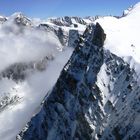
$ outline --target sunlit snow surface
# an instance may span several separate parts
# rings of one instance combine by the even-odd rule
[[[128,11],[126,16],[123,17],[118,19],[114,17],[110,17],[110,16],[98,19],[96,22],[99,22],[103,28],[107,36],[104,47],[109,50],[113,53],[124,58],[124,60],[128,62],[131,66],[133,68],[139,73],[140,73],[140,67],[138,66],[140,63],[140,37],[139,39],[140,33],[140,3],[138,3],[129,11]]]

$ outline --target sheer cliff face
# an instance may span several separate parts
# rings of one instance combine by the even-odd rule
[[[35,116],[29,124],[29,128],[23,135],[23,139],[64,139],[68,138],[69,139],[76,138],[90,139],[91,137],[92,130],[89,125],[84,114],[88,113],[89,108],[92,103],[93,97],[92,92],[93,88],[92,87],[97,79],[97,73],[99,72],[100,68],[103,63],[103,49],[102,45],[105,38],[105,34],[98,23],[96,26],[92,25],[87,28],[82,38],[81,37],[79,43],[70,59],[63,69],[59,78],[53,90],[50,95],[46,100],[39,114]]]
[[[134,70],[120,58],[103,49],[103,45],[106,35],[101,27],[97,22],[96,26],[92,25],[88,26],[84,33],[82,37],[79,38],[77,45],[71,57],[67,63],[62,71],[58,80],[53,89],[49,95],[44,101],[41,109],[39,113],[35,115],[21,133],[17,137],[18,140],[22,139],[25,140],[70,140],[79,140],[102,139],[115,140],[140,139],[139,125],[140,115],[139,117],[140,109],[140,96],[139,98],[140,88],[137,82],[137,76]]]

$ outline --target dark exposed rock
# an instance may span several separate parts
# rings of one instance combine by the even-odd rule
[[[59,29],[55,31],[55,32],[59,39],[60,43],[64,46],[66,45],[68,38],[68,34],[61,28],[57,28]]]
[[[71,47],[76,48],[77,44],[78,46],[79,36],[80,36],[78,30],[70,30],[69,33],[68,46]]]
[[[93,39],[93,44],[99,46],[101,46],[102,47],[104,43],[105,38],[106,40],[106,34],[105,36],[104,32],[99,23],[98,24],[97,22],[96,27],[94,31],[94,35],[95,37]]]
[[[41,24],[36,28],[40,29],[45,30],[48,32],[53,32],[59,40],[62,45],[62,46],[66,46],[67,45],[69,36],[67,32],[65,31],[60,27],[54,27],[47,24]]]
[[[16,63],[18,64],[14,64],[9,67],[1,73],[1,77],[7,77],[9,79],[13,79],[15,81],[23,81],[25,78],[26,73],[25,73],[27,69],[33,69],[33,65],[28,65],[25,63]]]
[[[45,57],[39,61],[34,61],[26,63],[24,62],[16,63],[11,65],[5,69],[0,73],[0,78],[6,78],[11,79],[17,82],[25,80],[26,76],[32,72],[36,71],[34,70],[40,71],[44,71],[46,68],[47,61],[50,61],[54,58],[50,56],[48,58],[47,56]]]
[[[46,101],[40,113],[35,116],[29,124],[29,129],[25,132],[21,133],[22,139],[36,139],[36,137],[41,140],[46,139],[54,140],[55,139],[69,139],[69,140],[78,138],[79,139],[83,140],[87,139],[87,140],[92,138],[92,134],[91,136],[92,131],[85,116],[89,107],[90,107],[90,101],[88,97],[89,97],[92,91],[90,91],[91,86],[93,85],[96,80],[90,81],[90,83],[86,84],[84,78],[88,73],[92,73],[95,75],[95,79],[98,72],[103,62],[103,50],[98,47],[93,45],[95,44],[90,43],[95,37],[94,34],[94,28],[97,28],[93,25],[92,25],[89,33],[86,37],[84,42],[84,45],[78,44],[78,46],[80,49],[78,52],[75,50],[73,54],[61,73],[61,74],[52,92]],[[87,66],[88,64],[92,66],[97,65],[95,70],[89,70],[87,73]],[[78,97],[81,97],[80,100],[84,100],[82,106],[79,102]],[[44,111],[44,117],[40,120],[40,116]],[[34,123],[39,123],[38,127],[34,127]],[[81,90],[83,85],[85,85],[82,92]],[[40,126],[45,125],[45,129]],[[88,42],[90,46],[86,46]],[[65,68],[69,66],[68,70]],[[94,53],[98,51],[98,54]],[[79,70],[79,74],[77,73]],[[93,61],[92,63],[90,62]],[[54,133],[52,132],[55,131]]]
[[[137,75],[133,69],[119,57],[113,54],[108,51],[104,50],[102,46],[105,39],[105,35],[101,27],[97,22],[96,26],[90,24],[85,31],[82,37],[79,38],[78,44],[75,49],[70,59],[67,63],[62,71],[58,80],[49,96],[45,101],[41,110],[37,115],[33,117],[24,130],[17,136],[17,140],[74,140],[78,139],[83,140],[99,140],[120,140],[118,139],[125,140],[132,139],[139,140],[140,136],[139,115],[140,110],[139,99],[140,87],[137,81]]]
[[[7,18],[5,17],[0,17],[0,23],[2,23],[2,24],[7,21]]]

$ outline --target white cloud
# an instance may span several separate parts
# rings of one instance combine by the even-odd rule
[[[45,56],[50,54],[54,54],[58,52],[57,49],[58,46],[61,47],[60,43],[57,38],[54,34],[50,32],[48,33],[32,28],[28,28],[20,27],[15,24],[13,24],[13,21],[10,22],[10,21],[0,27],[0,40],[1,44],[0,49],[0,60],[4,60],[0,62],[1,68],[0,66],[0,71],[4,69],[11,64],[15,63],[16,62],[25,62],[34,61],[44,57]]]
[[[0,79],[0,97],[5,96],[9,93],[7,96],[12,97],[16,95],[20,98],[19,102],[13,104],[8,106],[2,111],[0,113],[0,139],[5,140],[15,140],[16,135],[19,133],[32,116],[37,110],[42,100],[50,89],[53,87],[63,67],[69,58],[72,52],[72,48],[65,48],[61,53],[58,48],[62,47],[56,36],[52,32],[48,33],[31,28],[19,28],[10,21],[4,25],[0,26],[0,45],[1,43],[0,50],[0,71],[4,70],[4,69],[12,64],[19,62],[24,62],[37,61],[41,59],[45,56],[50,54],[55,56],[54,60],[48,62],[46,70],[41,72],[35,72],[27,77],[24,82],[19,83],[15,83],[14,81],[7,79]],[[1,97],[0,100],[1,102]]]

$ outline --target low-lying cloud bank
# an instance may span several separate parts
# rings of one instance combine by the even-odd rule
[[[1,44],[0,49],[0,60],[2,60],[0,63],[0,71],[3,70],[10,65],[16,62],[24,62],[35,61],[46,56],[50,55],[54,55],[58,52],[58,48],[61,47],[62,47],[56,36],[55,36],[53,32],[50,32],[48,33],[35,28],[29,27],[20,26],[15,24],[13,20],[8,20],[8,21],[1,25],[0,26],[0,40]]]
[[[14,23],[13,18],[0,26],[0,61],[1,59],[0,66],[0,73],[6,69],[6,68],[15,63],[28,63],[38,61],[42,59],[47,56],[52,56],[55,58],[52,60],[47,62],[46,68],[42,71],[34,71],[34,73],[30,73],[28,77],[24,81],[20,82],[16,82],[11,79],[5,78],[0,79],[0,119],[0,139],[5,140],[15,140],[17,135],[22,129],[32,116],[38,109],[42,100],[48,92],[54,85],[63,67],[68,60],[73,50],[74,49],[65,47],[62,51],[62,47],[57,37],[53,32],[48,32],[42,31],[37,28],[20,26]],[[6,104],[5,99],[8,99],[9,105],[5,106],[3,105]],[[5,109],[1,109],[2,107]]]

